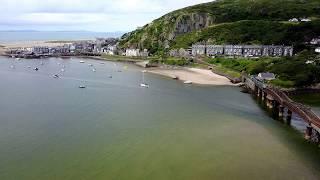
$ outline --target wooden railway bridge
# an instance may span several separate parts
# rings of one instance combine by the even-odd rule
[[[320,143],[320,117],[315,114],[311,109],[299,103],[295,102],[288,97],[287,94],[280,90],[269,86],[256,79],[255,77],[243,76],[243,81],[248,89],[249,89],[259,98],[265,103],[267,107],[271,109],[279,118],[285,120],[289,125],[291,124],[292,114],[295,113],[306,122],[307,126],[306,125],[305,138],[308,140],[318,143]]]

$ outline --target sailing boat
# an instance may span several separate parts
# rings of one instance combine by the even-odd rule
[[[149,85],[145,83],[144,73],[147,71],[142,71],[142,84],[141,82],[140,87],[147,88],[149,88]]]

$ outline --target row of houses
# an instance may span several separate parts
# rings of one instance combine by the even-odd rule
[[[194,44],[196,45],[192,45],[192,56],[200,56],[204,55],[212,57],[213,56],[231,56],[248,57],[252,57],[271,56],[277,57],[282,56],[293,56],[293,47],[291,46],[285,46],[263,45],[214,45]]]

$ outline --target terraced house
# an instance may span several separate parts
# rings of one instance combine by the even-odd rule
[[[269,56],[273,57],[288,56],[293,56],[293,47],[291,46],[286,46],[264,45],[212,45],[196,44],[192,46],[192,55],[194,56],[198,56],[205,55],[210,57],[215,56],[224,56],[245,57],[258,57],[265,56],[269,57]]]

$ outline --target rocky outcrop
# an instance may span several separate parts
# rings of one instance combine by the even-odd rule
[[[209,26],[213,24],[214,20],[213,19],[209,14],[201,13],[200,14],[196,13],[191,13],[193,14],[188,14],[182,15],[178,17],[175,25],[174,32],[172,32],[176,35],[187,33],[194,31],[200,30]]]
[[[161,17],[146,25],[145,26],[123,36],[121,40],[120,46],[124,48],[131,47],[136,47],[142,49],[150,49],[152,54],[158,52],[162,53],[171,48],[186,48],[186,44],[190,47],[190,43],[185,42],[189,39],[194,43],[193,41],[203,40],[224,43],[224,40],[228,42],[235,39],[229,38],[234,34],[230,35],[228,32],[218,34],[211,37],[207,34],[212,34],[216,31],[208,31],[204,35],[206,39],[202,37],[195,39],[199,31],[220,25],[231,26],[230,24],[235,23],[246,21],[265,21],[266,23],[271,22],[283,22],[288,20],[288,17],[302,16],[309,17],[320,17],[318,8],[320,4],[317,0],[307,1],[301,4],[301,0],[281,0],[280,2],[276,0],[264,1],[266,0],[253,0],[255,1],[241,0],[234,1],[228,0],[218,0],[211,2],[192,6],[174,11]],[[239,25],[239,32],[245,35],[247,31],[240,31],[243,29],[250,29],[254,30],[253,24],[246,25],[244,23]],[[196,32],[193,34],[187,35],[185,33]],[[250,41],[255,41],[250,39],[251,37],[249,36]],[[247,38],[243,36],[238,36],[240,37]]]

